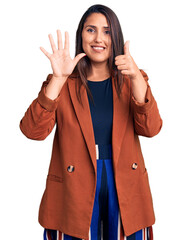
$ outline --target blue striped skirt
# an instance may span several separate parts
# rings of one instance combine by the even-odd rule
[[[120,214],[116,188],[115,184],[113,168],[112,161],[112,145],[110,144],[104,145],[96,144],[97,175],[97,181],[95,198],[92,216],[91,224],[89,230],[89,239],[82,239],[65,234],[58,230],[48,229],[44,228],[43,237],[44,240],[153,240],[153,231],[152,226],[147,227],[140,230],[136,232],[129,236],[125,236],[123,230],[122,222]]]

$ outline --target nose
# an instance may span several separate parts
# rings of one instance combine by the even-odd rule
[[[95,36],[95,42],[102,42],[102,33],[98,31],[96,35]]]

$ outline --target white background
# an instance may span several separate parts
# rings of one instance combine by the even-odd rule
[[[1,234],[1,239],[37,239],[42,240],[43,229],[38,222],[38,211],[40,202],[45,186],[45,182],[49,165],[55,128],[51,134],[43,141],[36,141],[28,139],[22,134],[19,128],[19,123],[29,105],[37,96],[43,81],[52,70],[49,60],[38,47],[43,46],[47,51],[52,52],[48,36],[51,32],[57,45],[56,31],[59,27],[63,34],[66,29],[69,33],[70,39],[70,51],[72,58],[74,54],[76,30],[81,17],[88,7],[97,3],[106,5],[115,11],[120,21],[125,41],[130,39],[130,52],[139,68],[145,69],[149,77],[149,82],[163,121],[163,127],[160,133],[152,138],[140,137],[145,163],[148,170],[156,218],[156,222],[153,226],[155,240],[179,239],[181,235],[182,196],[181,192],[182,172],[181,136],[182,132],[181,121],[181,56],[182,52],[181,15],[181,8],[180,1],[155,0],[149,2],[145,0],[109,1],[63,1],[53,0],[49,1],[37,0],[28,1],[18,0],[2,2],[0,6],[1,38],[0,50],[1,65],[1,89],[0,93],[1,111],[1,125],[0,188],[1,193],[0,202]]]

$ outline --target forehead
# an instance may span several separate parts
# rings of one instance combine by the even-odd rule
[[[88,16],[84,24],[84,26],[91,25],[97,26],[100,27],[106,27],[110,26],[108,25],[106,17],[102,14],[100,13],[92,13],[92,14]]]

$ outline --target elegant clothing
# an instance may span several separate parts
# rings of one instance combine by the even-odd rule
[[[121,217],[120,214],[116,189],[115,184],[113,168],[112,157],[112,134],[113,112],[113,97],[112,84],[111,77],[107,79],[102,81],[88,81],[88,85],[91,91],[94,100],[94,104],[88,94],[89,103],[93,126],[96,145],[97,173],[97,181],[94,205],[93,210],[91,224],[89,231],[89,238],[84,240],[152,240],[152,227],[148,227],[140,230],[128,237],[124,236]],[[48,229],[44,229],[44,240],[83,240],[80,238],[76,238],[63,233],[59,231]]]
[[[89,229],[89,237],[83,240],[153,240],[152,226],[142,229],[134,233],[128,237],[124,236],[122,223],[119,208],[116,189],[115,186],[113,170],[112,161],[112,148],[111,144],[101,144],[103,145],[96,144],[97,164],[97,182],[96,193],[93,210],[92,217],[91,225]],[[81,238],[72,237],[57,230],[44,229],[43,240],[82,240]]]
[[[41,201],[39,209],[39,223],[46,229],[58,230],[70,236],[84,239],[88,238],[92,219],[98,179],[97,173],[98,169],[97,165],[94,131],[87,93],[85,86],[82,84],[80,89],[81,101],[77,96],[77,81],[80,81],[79,77],[75,74],[70,75],[64,84],[57,99],[52,100],[47,97],[45,93],[45,89],[53,74],[49,74],[40,91],[37,98],[31,103],[20,123],[20,129],[26,137],[36,140],[44,140],[56,125],[51,158],[44,192]],[[120,97],[118,96],[115,85],[116,81],[114,73],[112,76],[113,100],[112,145],[112,163],[114,180],[117,194],[119,209],[121,216],[123,229],[126,236],[129,236],[134,233],[155,223],[155,218],[152,197],[149,184],[148,174],[142,153],[139,139],[139,135],[147,137],[152,137],[160,132],[162,125],[162,120],[160,116],[156,102],[148,82],[148,75],[142,70],[140,70],[147,84],[147,89],[144,103],[137,102],[132,93],[132,85],[129,77],[124,75],[122,89]]]

